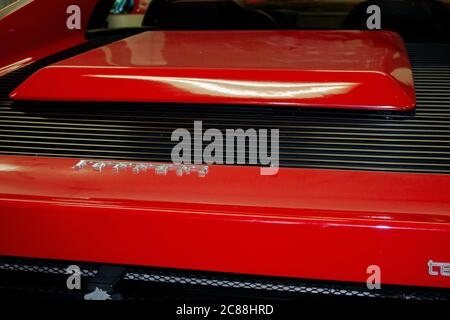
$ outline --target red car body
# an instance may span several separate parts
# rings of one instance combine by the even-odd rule
[[[428,261],[450,262],[450,176],[445,174],[282,168],[274,176],[260,176],[258,168],[241,166],[211,166],[207,176],[188,175],[180,177],[173,174],[162,176],[146,173],[136,174],[130,171],[105,170],[100,172],[87,168],[73,170],[80,158],[55,158],[3,155],[0,159],[0,255],[8,256],[119,264],[297,278],[357,282],[365,282],[369,275],[366,269],[373,264],[381,267],[383,284],[450,288],[450,276],[430,275]],[[88,18],[94,8],[95,1],[40,1],[19,1],[16,7],[0,19],[0,40],[4,48],[0,56],[0,71],[2,75],[55,53],[82,43]],[[63,27],[66,22],[66,8],[75,2],[82,8],[82,30],[69,30]],[[25,90],[30,98],[38,97],[40,91]],[[88,87],[81,87],[87,99],[92,97]],[[71,101],[77,93],[67,87]],[[41,79],[35,86],[46,86],[45,79]],[[54,13],[55,19],[41,18]],[[407,97],[414,100],[414,92]]]

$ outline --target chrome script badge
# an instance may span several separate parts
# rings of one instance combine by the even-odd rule
[[[428,269],[429,275],[434,276],[450,276],[450,263],[434,262],[431,259],[428,263]]]
[[[204,177],[208,174],[209,168],[207,165],[196,165],[174,164],[148,163],[123,162],[111,161],[103,161],[81,160],[72,168],[76,170],[89,169],[100,172],[107,170],[111,170],[115,172],[121,172],[119,171],[129,170],[134,173],[149,172],[153,172],[159,175],[166,175],[171,171],[175,172],[177,176],[189,175],[192,173],[196,173],[200,177]]]

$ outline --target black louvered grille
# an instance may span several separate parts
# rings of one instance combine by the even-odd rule
[[[414,70],[418,106],[415,114],[402,114],[379,112],[270,108],[234,106],[208,106],[145,104],[55,103],[13,104],[6,100],[0,104],[0,154],[109,159],[124,159],[144,161],[170,161],[171,150],[175,143],[170,140],[172,131],[177,128],[193,129],[193,121],[203,121],[204,129],[210,128],[227,129],[269,128],[280,129],[280,163],[282,167],[326,168],[339,169],[441,173],[450,173],[450,44],[410,44],[408,47]],[[2,90],[8,91],[28,75],[30,70],[23,69],[3,79]]]

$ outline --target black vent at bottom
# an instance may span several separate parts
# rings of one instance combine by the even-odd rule
[[[343,297],[375,299],[411,300],[418,301],[450,300],[450,289],[426,288],[399,286],[384,286],[379,290],[368,290],[365,284],[307,280],[257,276],[155,268],[135,267],[129,266],[117,288],[125,299],[161,298],[176,295],[180,298],[185,294],[205,299],[217,297],[236,298],[241,297],[260,298],[295,299],[306,297]],[[95,276],[100,268],[100,264],[95,264],[76,262],[54,261],[18,258],[2,257],[0,261],[0,295],[20,289],[27,290],[33,290],[37,293],[68,294],[74,294],[66,289],[67,267],[71,265],[76,265],[80,267],[84,283]],[[37,288],[31,283],[16,282],[11,281],[16,278],[29,280],[34,278],[34,282],[43,287]],[[46,286],[52,284],[51,288]]]

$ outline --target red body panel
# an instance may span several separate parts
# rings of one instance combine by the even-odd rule
[[[20,68],[35,61],[68,48],[81,44],[85,41],[84,35],[86,31],[86,27],[90,16],[96,3],[96,0],[20,0],[16,2],[0,11],[0,41],[2,48],[0,58],[0,76]],[[72,5],[78,5],[81,11],[81,29],[69,30],[66,25],[67,20],[71,14],[66,14],[67,8]]]
[[[382,272],[382,283],[444,287],[450,287],[450,277],[428,275],[428,260],[450,262],[450,175],[437,175],[321,170],[281,169],[276,176],[260,176],[258,167],[212,166],[205,178],[194,175],[180,177],[174,174],[163,176],[147,173],[134,174],[130,171],[116,172],[109,170],[98,172],[86,168],[78,171],[72,168],[79,160],[4,156],[0,160],[0,254],[4,255],[100,262],[308,278],[365,282],[368,276],[366,270],[369,265],[380,265]]]
[[[365,282],[368,276],[366,270],[369,265],[378,264],[382,271],[382,283],[442,287],[450,288],[450,277],[429,275],[427,261],[450,262],[450,175],[296,169],[281,168],[276,176],[260,176],[258,167],[213,166],[204,179],[194,175],[179,177],[175,175],[160,176],[149,173],[76,171],[71,168],[79,160],[5,156],[0,156],[0,255],[99,262],[306,278]],[[192,76],[193,69],[182,62],[192,61],[199,65],[216,62],[224,68],[215,67],[213,75],[221,79],[258,80],[289,79],[292,71],[287,68],[285,59],[277,60],[277,55],[260,55],[258,44],[244,47],[243,61],[258,66],[260,57],[273,59],[273,69],[264,71],[246,70],[245,74],[237,74],[224,46],[208,48],[209,41],[203,42],[201,48],[210,57],[211,49],[216,56],[208,62],[198,53],[199,47],[182,46],[173,33],[151,33],[160,38],[160,49],[148,48],[144,42],[132,42],[128,39],[94,51],[70,61],[78,68],[62,67],[67,61],[47,69],[42,86],[52,85],[66,97],[71,93],[76,99],[97,97],[99,93],[118,100],[130,97],[128,90],[145,92],[148,84],[129,79],[113,79],[119,90],[108,88],[112,79],[103,78],[102,84],[94,87],[74,87],[78,77],[92,71],[104,75],[146,74],[149,68],[166,76]],[[0,58],[0,76],[43,57],[84,42],[84,30],[95,0],[37,0],[20,2],[13,13],[0,12],[0,42],[5,45]],[[409,64],[397,36],[387,33],[358,34],[364,39],[357,43],[351,42],[357,52],[351,59],[339,54],[337,46],[324,47],[317,32],[311,32],[311,44],[315,38],[331,60],[311,50],[306,53],[311,67],[334,61],[334,67],[356,65],[366,72],[379,67],[383,75],[363,73],[372,78],[364,81],[384,81],[397,79],[391,83],[401,87],[397,102],[404,107],[415,101]],[[82,30],[65,29],[67,5],[78,4],[82,10]],[[368,95],[381,107],[383,96],[394,92],[394,88],[388,84],[386,88],[372,87]],[[147,65],[149,56],[153,62],[166,60],[173,64],[171,69]],[[24,92],[37,99],[41,93],[35,84]],[[82,61],[101,65],[99,69],[82,68]],[[367,46],[372,46],[373,60],[365,57]],[[186,92],[176,91],[185,100],[193,97]],[[208,40],[217,41],[217,33],[210,33]],[[386,46],[384,37],[392,37],[390,45]],[[201,76],[211,76],[210,70],[203,70]],[[221,97],[220,103],[237,102]],[[157,88],[168,90],[163,84],[155,83]],[[313,77],[314,69],[303,74]],[[356,94],[354,102],[364,98]]]
[[[41,69],[17,88],[10,96],[15,100],[99,101],[200,103],[309,106],[348,108],[401,110],[409,110],[415,108],[415,99],[411,68],[406,51],[399,36],[391,32],[345,31],[176,31],[166,32],[150,31],[102,47]]]

